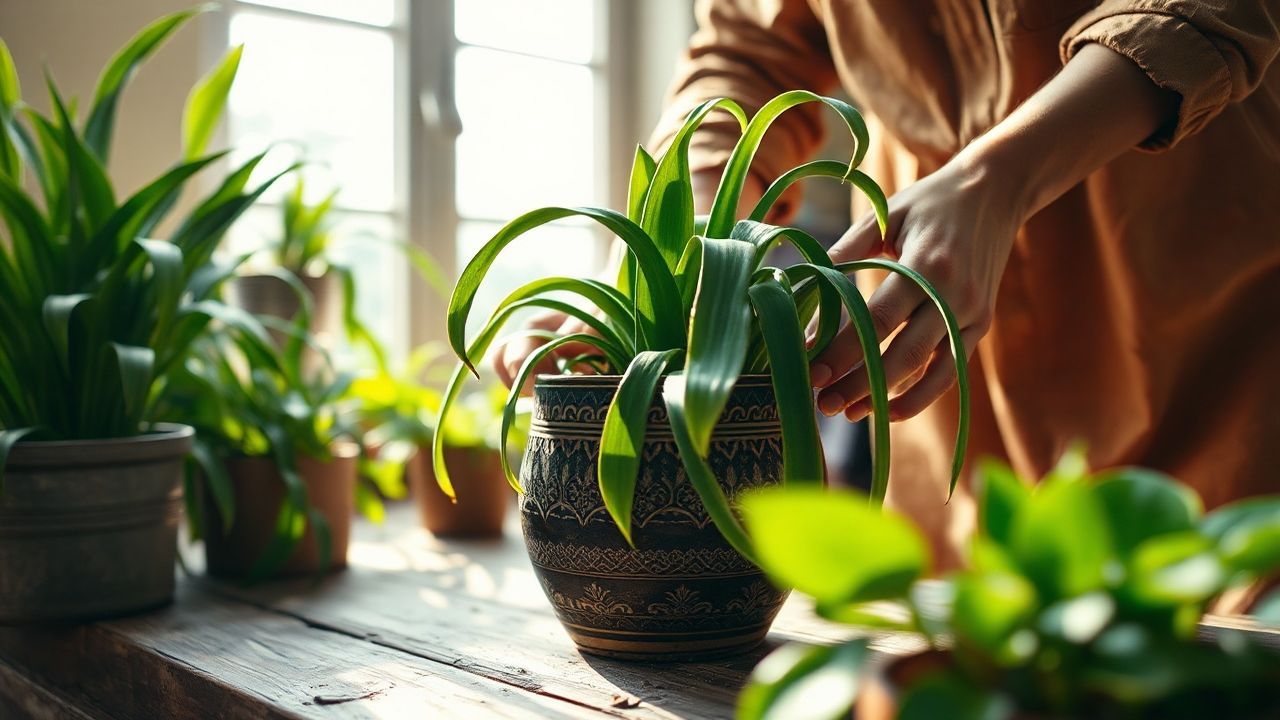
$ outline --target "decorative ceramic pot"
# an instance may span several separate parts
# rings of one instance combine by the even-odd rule
[[[77,621],[114,616],[166,605],[173,600],[177,531],[182,505],[183,462],[192,445],[194,430],[188,426],[159,424],[154,432],[134,437],[83,441],[23,441],[13,446],[6,468],[5,486],[0,493],[0,624]]]
[[[600,437],[607,410],[617,388],[619,376],[540,376],[535,383],[533,416],[521,476],[525,492],[520,505],[525,542],[535,571],[564,628],[583,652],[634,660],[687,660],[746,652],[761,642],[787,594],[770,585],[759,570],[734,550],[717,531],[686,475],[659,395],[651,406],[633,512],[634,549],[628,545],[603,506],[596,473]],[[743,490],[780,482],[782,467],[781,431],[772,386],[767,376],[740,377],[712,438],[709,463],[730,498]]]
[[[502,469],[498,452],[485,447],[445,447],[444,458],[456,488],[456,503],[438,487],[433,469],[430,448],[414,453],[406,466],[410,490],[417,503],[424,527],[437,537],[460,538],[497,538],[502,536],[504,523],[513,493]]]
[[[284,485],[275,462],[268,457],[229,457],[225,463],[234,494],[234,519],[230,532],[224,532],[218,511],[208,492],[204,493],[203,502],[206,563],[208,574],[219,577],[238,578],[247,575],[274,535],[278,512],[284,500]],[[346,568],[357,475],[358,447],[348,442],[332,447],[333,458],[327,462],[300,455],[296,459],[299,474],[306,487],[309,502],[328,523],[330,534],[330,556],[327,567],[331,570]],[[314,533],[309,527],[283,565],[273,574],[277,577],[303,576],[317,573],[324,567]]]

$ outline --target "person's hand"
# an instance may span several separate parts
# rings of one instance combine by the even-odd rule
[[[1004,192],[993,169],[968,162],[963,154],[938,171],[922,179],[890,198],[887,230],[883,242],[872,216],[853,226],[829,251],[836,263],[884,254],[923,274],[948,302],[961,328],[965,351],[970,354],[990,325],[999,283],[1017,231],[1025,219],[1016,193]],[[883,341],[896,331],[884,352],[884,368],[891,395],[890,418],[895,421],[913,417],[938,398],[956,381],[945,324],[932,301],[914,284],[900,275],[890,274],[867,302],[877,335]],[[819,389],[817,407],[829,417],[843,411],[849,420],[858,420],[870,412],[869,390],[856,331],[847,324],[811,366],[812,381]]]
[[[490,362],[503,383],[509,388],[513,385],[525,360],[547,341],[542,338],[523,335],[501,343],[490,352]],[[546,330],[562,336],[568,334],[590,332],[588,326],[580,320],[558,311],[548,311],[532,317],[522,325],[521,330]],[[587,353],[596,352],[595,348],[584,343],[570,342],[557,348],[536,367],[521,391],[525,395],[532,393],[533,379],[539,374],[557,372],[556,359],[575,357]]]

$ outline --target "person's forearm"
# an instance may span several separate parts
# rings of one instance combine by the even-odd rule
[[[1009,116],[963,150],[954,160],[970,170],[975,181],[1001,184],[1025,220],[1117,156],[1148,138],[1176,116],[1178,96],[1155,85],[1131,60],[1103,46],[1090,44],[1077,53],[1061,72]]]

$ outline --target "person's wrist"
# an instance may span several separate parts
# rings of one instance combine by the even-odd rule
[[[1021,225],[1040,209],[1040,197],[1032,159],[1009,143],[993,138],[981,138],[964,149],[953,161],[958,165],[961,176],[961,182],[965,188],[995,201],[1011,212],[1016,225]]]

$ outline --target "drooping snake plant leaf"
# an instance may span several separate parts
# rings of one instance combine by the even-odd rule
[[[970,394],[967,367],[967,354],[959,324],[945,300],[932,284],[921,274],[899,263],[881,259],[869,259],[839,264],[837,268],[845,272],[863,269],[880,269],[900,274],[913,282],[933,301],[947,328],[948,340],[956,371],[958,404],[957,419],[957,428],[949,486],[948,499],[953,494],[964,465],[968,441],[970,404]]]
[[[632,508],[648,422],[648,414],[661,376],[681,351],[675,349],[663,351],[644,351],[636,354],[620,381],[615,398],[609,407],[601,435],[597,476],[604,505],[628,544],[634,545],[631,532]]]
[[[669,269],[673,273],[687,242],[694,234],[694,210],[690,167],[688,152],[693,133],[716,108],[726,110],[736,118],[745,131],[748,123],[745,113],[737,103],[725,98],[715,98],[704,102],[694,109],[672,139],[669,148],[658,161],[645,199],[641,227],[656,243]]]
[[[856,169],[867,152],[869,140],[865,122],[856,109],[842,101],[817,95],[807,91],[797,90],[784,93],[767,102],[749,121],[741,139],[735,146],[726,165],[711,211],[706,231],[707,237],[727,237],[734,224],[738,207],[752,161],[768,128],[784,112],[803,103],[821,102],[838,113],[845,123],[855,141],[855,153],[849,164],[850,169]]]
[[[681,406],[694,447],[703,458],[707,455],[711,435],[744,364],[750,321],[750,309],[746,299],[748,281],[754,268],[755,248],[751,243],[729,239],[723,240],[704,238],[700,277],[689,329],[689,345]]]
[[[828,177],[852,184],[862,192],[871,203],[882,235],[886,232],[888,214],[887,199],[878,184],[866,174],[858,170],[851,170],[847,164],[838,161],[826,160],[818,160],[796,167],[780,176],[769,186],[749,216],[752,221],[763,222],[779,198],[798,180],[809,177]]]
[[[757,282],[750,287],[749,294],[766,346],[782,431],[784,483],[797,485],[812,484],[821,485],[825,476],[825,464],[815,419],[813,399],[803,336],[793,297],[789,291],[784,273],[776,272],[773,278]]]
[[[449,303],[447,322],[450,346],[474,374],[473,358],[467,354],[464,337],[467,318],[481,282],[499,253],[513,240],[528,231],[555,220],[573,216],[583,216],[599,222],[626,243],[638,266],[637,285],[651,289],[643,299],[637,298],[635,310],[640,321],[641,333],[652,347],[666,348],[683,346],[683,316],[674,279],[653,240],[638,226],[622,215],[613,211],[594,208],[544,208],[523,215],[505,226],[478,251],[462,272]]]

